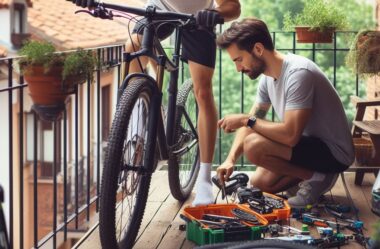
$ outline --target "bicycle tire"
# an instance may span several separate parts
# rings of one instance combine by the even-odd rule
[[[102,248],[132,248],[137,236],[145,210],[151,179],[152,173],[148,172],[143,173],[120,168],[124,164],[123,160],[129,160],[126,164],[131,164],[135,166],[139,164],[142,166],[144,159],[148,155],[143,151],[147,148],[144,142],[145,135],[139,136],[139,130],[135,135],[133,118],[137,117],[137,124],[139,124],[140,114],[134,112],[136,103],[138,108],[145,103],[147,105],[147,115],[142,114],[143,120],[145,116],[149,118],[149,106],[151,102],[152,94],[151,83],[145,78],[137,78],[131,80],[120,99],[111,128],[107,149],[105,154],[100,197],[99,226],[100,237]],[[132,200],[128,200],[127,204],[134,208],[127,215],[127,224],[123,224],[124,198],[127,199],[130,195]],[[116,220],[118,213],[121,209],[121,218]],[[121,195],[120,203],[117,202]],[[155,159],[154,163],[158,163]],[[135,204],[131,203],[135,200]],[[121,189],[120,193],[117,192]]]
[[[199,169],[199,148],[197,143],[191,150],[180,156],[170,153],[168,163],[168,173],[170,190],[174,198],[180,201],[186,200],[191,193],[198,175]],[[185,133],[189,137],[192,133],[189,127],[184,128],[181,122],[184,120],[184,108],[189,107],[187,101],[193,101],[196,103],[193,97],[193,86],[191,80],[186,80],[183,84],[178,93],[177,99],[175,123],[174,139],[175,145],[171,150],[171,151],[180,149],[183,145],[184,141],[180,142],[181,135],[183,139]],[[196,118],[196,113],[190,113],[189,115]],[[187,159],[191,162],[188,163],[183,161]],[[197,105],[194,103],[193,107]],[[185,166],[189,164],[189,167]]]
[[[316,249],[317,247],[305,244],[286,241],[281,240],[269,239],[271,240],[266,239],[263,239],[259,240],[253,241],[231,242],[221,243],[196,247],[193,249]]]

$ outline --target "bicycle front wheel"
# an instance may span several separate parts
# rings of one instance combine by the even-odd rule
[[[174,138],[175,143],[171,150],[168,162],[168,170],[170,190],[175,199],[182,201],[188,198],[194,186],[199,170],[199,154],[198,137],[196,129],[197,119],[197,106],[193,90],[193,86],[191,80],[187,80],[182,86],[178,93],[176,112]]]
[[[147,149],[147,146],[154,146],[154,143],[149,143],[150,137],[148,133],[149,116],[152,94],[148,79],[142,78],[138,78],[131,81],[120,99],[112,125],[107,148],[105,155],[100,197],[99,228],[102,248],[132,248],[138,233],[144,213],[151,179],[151,173],[145,171],[143,166],[145,158],[149,156],[147,151],[155,151]],[[158,163],[155,159],[153,164]]]

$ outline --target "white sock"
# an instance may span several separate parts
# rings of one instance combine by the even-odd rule
[[[200,162],[200,168],[195,188],[196,194],[194,200],[192,204],[194,206],[202,205],[206,205],[210,204],[214,202],[214,199],[212,189],[211,173],[212,163],[204,163]]]
[[[314,172],[311,178],[306,181],[323,181],[325,178],[326,174],[318,172]]]

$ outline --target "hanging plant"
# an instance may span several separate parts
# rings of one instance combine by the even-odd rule
[[[359,32],[355,38],[348,54],[346,58],[346,62],[348,66],[352,68],[354,72],[362,76],[371,76],[380,75],[380,31],[371,31],[367,30]]]
[[[92,81],[92,76],[97,62],[95,57],[91,51],[85,51],[81,49],[67,53],[56,53],[55,47],[51,43],[38,41],[31,41],[26,43],[19,53],[22,56],[19,61],[20,67],[28,84],[30,95],[34,104],[33,108],[44,120],[54,120],[60,117],[60,115],[65,106],[65,103],[69,95],[73,93],[77,84],[84,83],[88,76]]]

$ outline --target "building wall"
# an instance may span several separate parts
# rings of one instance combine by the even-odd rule
[[[10,13],[9,9],[0,9],[0,21],[1,25],[0,32],[0,42],[4,42],[6,45],[10,46],[11,44],[10,29],[11,25],[10,23],[11,19],[10,17]]]

